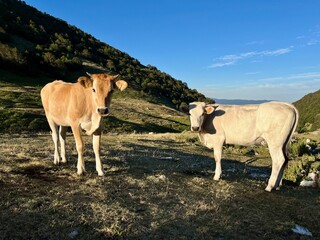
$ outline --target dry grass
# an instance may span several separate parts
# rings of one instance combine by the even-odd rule
[[[320,199],[318,189],[306,189],[285,185],[280,191],[265,193],[266,178],[250,178],[250,172],[270,173],[270,158],[257,159],[246,167],[245,162],[250,158],[242,155],[225,155],[222,180],[218,182],[212,181],[214,166],[211,151],[197,143],[196,136],[189,133],[182,134],[160,134],[104,135],[102,143],[102,156],[107,172],[105,177],[98,177],[95,171],[94,157],[89,137],[85,137],[86,145],[85,155],[87,174],[80,177],[76,175],[76,153],[73,138],[68,138],[68,163],[61,166],[53,166],[53,147],[50,135],[0,135],[0,187],[1,191],[0,212],[0,239],[71,239],[69,234],[75,230],[76,239],[294,239],[309,239],[291,232],[291,228],[296,224],[306,227],[312,232],[315,238],[320,238],[319,220],[320,216],[319,209]]]

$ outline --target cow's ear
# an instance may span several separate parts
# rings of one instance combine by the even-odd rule
[[[126,81],[122,80],[119,80],[115,82],[115,84],[116,88],[120,90],[121,91],[122,91],[126,89],[128,85]]]
[[[82,76],[83,77],[79,77],[77,81],[83,86],[83,87],[88,88],[93,86],[93,80],[90,78]]]
[[[214,108],[211,106],[207,106],[204,108],[204,112],[207,114],[210,114],[214,112]]]
[[[206,114],[210,114],[214,112],[215,110],[219,105],[209,105],[205,106],[204,110]]]

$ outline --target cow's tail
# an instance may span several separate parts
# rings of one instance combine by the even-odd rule
[[[286,160],[287,161],[288,161],[288,157],[291,140],[294,133],[297,127],[299,118],[299,113],[295,106],[291,105],[293,104],[288,104],[294,111],[294,122],[289,133],[285,143],[283,147],[283,152],[285,156]]]

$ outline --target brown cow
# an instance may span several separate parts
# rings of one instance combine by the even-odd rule
[[[87,135],[93,135],[93,149],[95,154],[96,164],[96,170],[99,176],[104,176],[104,171],[101,162],[100,155],[101,123],[104,116],[108,115],[113,90],[118,89],[121,91],[127,88],[127,82],[121,80],[117,80],[118,76],[113,76],[106,74],[92,74],[87,73],[90,77],[79,77],[77,83],[67,83],[60,80],[53,81],[42,88],[41,93],[42,102],[48,122],[52,131],[52,136],[55,148],[54,157],[54,164],[60,164],[60,158],[62,163],[66,163],[65,150],[66,132],[67,126],[71,126],[72,131],[76,142],[76,146],[78,154],[77,173],[80,175],[84,173],[85,167],[83,156],[83,142],[81,134],[81,129],[85,130]],[[61,151],[59,154],[58,145],[59,140],[61,147]],[[58,126],[60,126],[60,130],[58,132]]]

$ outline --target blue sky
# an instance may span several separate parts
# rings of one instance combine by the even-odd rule
[[[107,0],[77,1],[69,0],[59,1],[25,0],[26,3],[44,12],[64,20],[116,48],[127,53],[145,65],[152,65],[178,79],[187,83],[190,88],[195,89],[209,97],[231,99],[258,99],[277,100],[293,102],[307,94],[320,89],[320,0],[270,0],[266,1],[248,0],[158,0],[123,0],[111,1]]]

